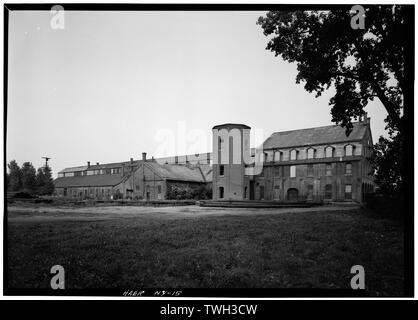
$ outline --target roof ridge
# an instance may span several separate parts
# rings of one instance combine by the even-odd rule
[[[332,125],[320,126],[307,128],[295,129],[283,131],[277,131],[272,133],[273,136],[273,134],[286,133],[298,131],[302,131],[315,129],[328,128],[335,127],[339,127],[343,129],[344,129],[341,125],[335,124],[336,125]],[[357,124],[362,124],[362,122],[361,121],[357,121],[352,123],[354,124],[352,125]]]

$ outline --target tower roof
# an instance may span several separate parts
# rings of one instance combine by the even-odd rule
[[[214,126],[212,129],[229,128],[237,128],[250,129],[252,128],[244,124],[228,123],[224,123],[226,124],[222,124]]]

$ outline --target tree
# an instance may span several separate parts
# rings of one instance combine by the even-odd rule
[[[40,195],[50,195],[52,194],[54,190],[54,186],[52,176],[51,168],[48,166],[44,167],[38,169],[36,177],[36,185],[37,193]]]
[[[330,100],[332,120],[346,128],[348,134],[352,128],[351,120],[361,118],[367,103],[377,97],[382,103],[388,114],[387,121],[390,126],[396,130],[402,132],[403,128],[402,120],[403,98],[406,88],[405,71],[404,67],[405,57],[406,25],[404,16],[408,7],[398,6],[373,6],[365,8],[365,28],[353,30],[351,26],[351,20],[354,14],[350,12],[350,7],[346,10],[324,11],[272,11],[267,13],[266,17],[260,17],[257,23],[261,26],[266,36],[274,35],[267,44],[267,49],[282,57],[285,61],[297,63],[298,74],[296,79],[296,83],[305,82],[305,89],[310,92],[315,92],[318,97],[327,89],[333,86],[335,90],[335,94]]]
[[[31,162],[24,162],[21,169],[22,179],[22,188],[29,192],[34,192],[36,188],[36,171]]]
[[[402,167],[402,153],[403,155],[401,135],[397,134],[388,138],[380,137],[378,142],[373,146],[373,157],[371,157],[372,164],[375,171],[375,181],[380,188],[379,192],[385,196],[394,197],[398,197],[403,194],[402,185],[402,177],[401,173]]]
[[[8,191],[19,191],[22,187],[22,177],[21,170],[19,166],[15,160],[12,160],[8,165],[9,172],[8,175],[8,183],[7,185]]]
[[[403,137],[405,130],[403,113],[405,105],[411,101],[410,88],[407,84],[405,64],[407,57],[406,47],[407,27],[410,17],[408,10],[414,10],[410,7],[397,5],[383,6],[375,6],[365,7],[365,29],[352,29],[351,23],[354,13],[350,12],[350,6],[346,10],[324,11],[272,11],[267,13],[266,17],[260,17],[257,22],[262,28],[266,36],[272,36],[267,45],[267,49],[282,57],[286,61],[297,64],[297,72],[296,83],[305,82],[304,86],[307,91],[316,93],[317,97],[330,87],[334,87],[335,93],[330,100],[332,121],[346,128],[347,135],[352,131],[352,121],[361,117],[368,102],[378,97],[388,114],[385,120],[390,138],[380,138],[374,149],[373,165],[377,182],[382,193],[389,195],[402,194],[402,161],[401,154]],[[412,109],[414,105],[408,105]]]

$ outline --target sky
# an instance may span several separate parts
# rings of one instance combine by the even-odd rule
[[[103,163],[127,161],[131,158],[140,159],[143,151],[149,156],[158,157],[211,151],[211,130],[214,125],[231,122],[246,124],[266,138],[274,132],[331,125],[329,100],[333,92],[326,92],[319,98],[305,90],[302,84],[296,84],[297,66],[284,61],[265,49],[268,41],[255,21],[266,12],[130,12],[64,12],[64,29],[52,29],[50,22],[54,15],[47,11],[10,11],[9,26],[9,59],[6,156],[8,162],[14,159],[20,164],[29,160],[37,168],[44,164],[43,156],[48,156],[54,174],[67,167],[85,165],[87,161]],[[377,99],[367,106],[374,142],[384,133],[386,111]]]

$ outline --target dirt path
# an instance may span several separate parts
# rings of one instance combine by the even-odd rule
[[[309,208],[214,208],[195,206],[167,207],[136,207],[130,206],[86,207],[79,208],[63,207],[53,207],[41,206],[37,207],[17,206],[8,206],[8,219],[10,222],[15,221],[52,220],[60,219],[71,220],[99,220],[126,217],[132,218],[138,216],[152,218],[185,218],[207,216],[230,216],[253,215],[274,214],[295,213],[318,212],[347,211],[355,210],[359,207],[347,206],[325,206]]]

